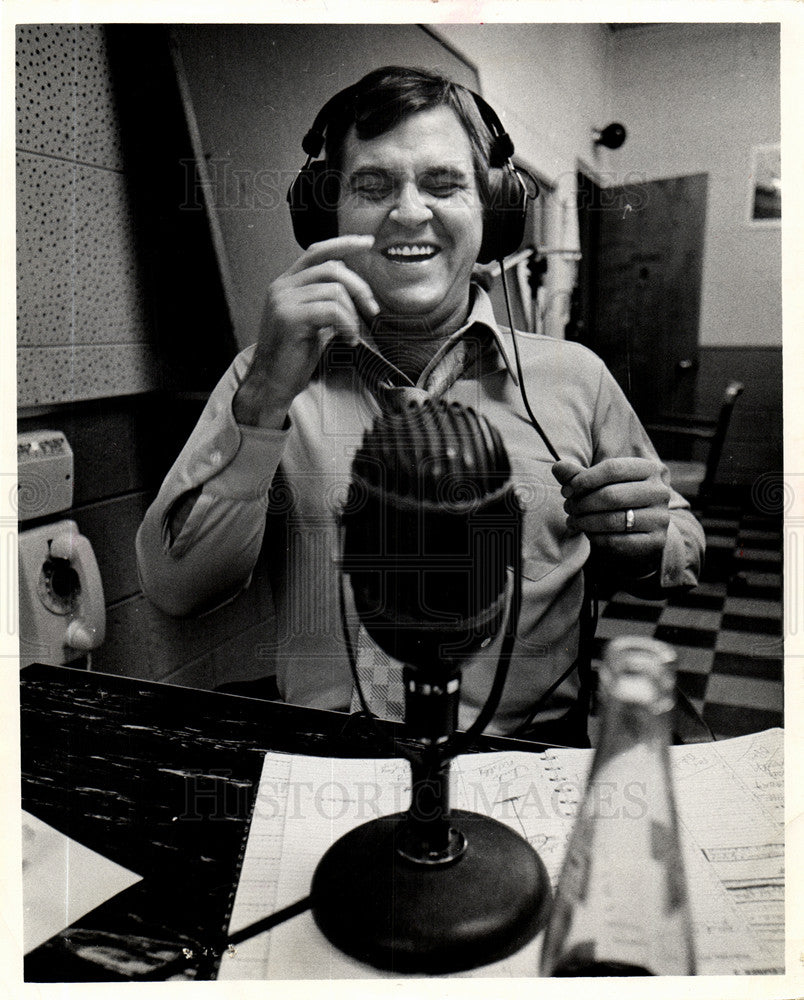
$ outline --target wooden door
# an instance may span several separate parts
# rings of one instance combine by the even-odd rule
[[[691,412],[694,405],[707,188],[707,174],[686,176],[601,188],[581,174],[580,196],[581,239],[584,258],[580,273],[577,336],[603,358],[644,422],[666,412]]]

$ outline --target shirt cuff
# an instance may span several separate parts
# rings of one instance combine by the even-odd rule
[[[236,425],[241,439],[236,451],[226,466],[204,483],[204,490],[216,496],[242,500],[252,500],[266,497],[284,449],[289,429],[263,428],[245,425]],[[220,453],[213,451],[209,460],[214,464],[222,463],[224,459]]]
[[[661,588],[668,589],[683,587],[694,587],[697,583],[700,555],[691,553],[683,534],[678,525],[671,519],[667,531],[667,536],[662,557],[661,572]],[[688,512],[684,512],[691,520],[693,516]]]

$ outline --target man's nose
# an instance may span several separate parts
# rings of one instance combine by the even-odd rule
[[[418,226],[432,219],[433,213],[426,200],[414,182],[407,182],[400,188],[395,204],[391,211],[390,216],[393,221],[408,227]]]

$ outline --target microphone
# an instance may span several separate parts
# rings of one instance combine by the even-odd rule
[[[521,512],[512,484],[510,464],[498,430],[469,407],[425,398],[387,409],[366,434],[353,462],[351,483],[341,518],[343,530],[343,573],[350,577],[356,610],[368,634],[387,654],[404,663],[405,725],[419,752],[405,753],[411,764],[411,802],[407,811],[364,823],[333,844],[318,864],[311,887],[312,914],[321,931],[342,951],[377,967],[401,972],[444,973],[472,968],[510,955],[534,936],[546,920],[552,894],[544,865],[529,843],[504,824],[485,816],[449,808],[449,762],[463,738],[482,730],[498,703],[518,620]],[[467,733],[452,737],[457,725],[461,662],[502,631],[506,636],[487,704]]]
[[[385,413],[366,436],[353,461],[351,486],[341,519],[344,530],[343,572],[350,575],[356,609],[369,635],[387,654],[434,678],[455,674],[460,662],[499,632],[506,610],[506,565],[515,561],[521,530],[521,511],[510,481],[510,464],[498,430],[470,408],[426,399],[411,401]]]

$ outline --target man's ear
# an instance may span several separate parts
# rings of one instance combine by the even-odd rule
[[[302,248],[307,249],[311,244],[338,236],[337,211],[341,192],[340,173],[330,168],[324,160],[317,160],[302,168],[290,188],[287,196],[295,238]]]

